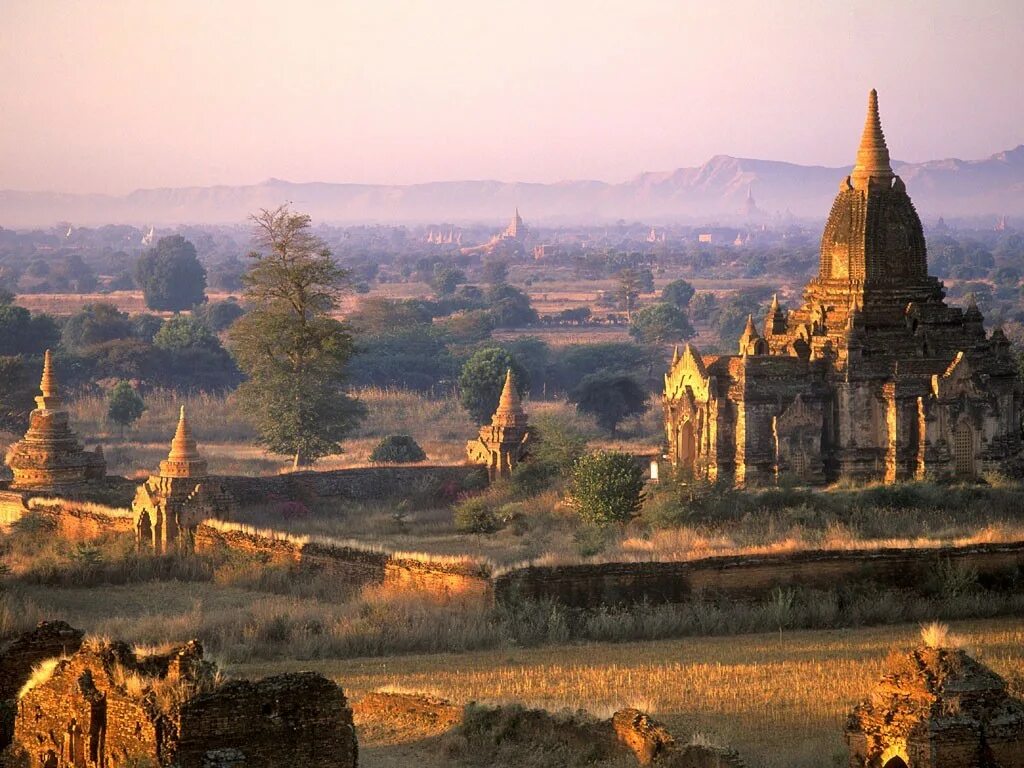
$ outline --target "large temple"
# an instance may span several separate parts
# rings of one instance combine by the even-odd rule
[[[927,273],[926,248],[921,222],[901,180],[892,170],[879,116],[876,91],[871,90],[864,129],[853,172],[841,182],[821,239],[819,275],[806,286],[800,307],[786,312],[774,299],[760,331],[750,317],[734,355],[702,355],[690,345],[675,356],[665,381],[664,408],[670,459],[675,466],[705,479],[756,485],[770,484],[785,476],[811,483],[847,478],[866,482],[950,477],[972,479],[987,471],[1006,471],[1021,452],[1022,391],[1009,343],[1000,328],[987,335],[978,308],[972,303],[966,310],[946,305],[942,283]]]

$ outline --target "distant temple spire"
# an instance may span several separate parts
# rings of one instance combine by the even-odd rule
[[[894,176],[890,162],[889,153],[881,125],[876,91],[872,89],[869,94],[868,106],[863,133],[857,154],[856,163],[851,178],[854,188],[866,190],[870,179],[879,179],[889,183]]]

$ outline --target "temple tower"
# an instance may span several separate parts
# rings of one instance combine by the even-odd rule
[[[467,456],[470,463],[486,464],[491,480],[509,476],[515,467],[526,457],[529,440],[528,419],[515,386],[514,374],[508,369],[498,406],[489,424],[481,427],[478,438],[467,443]]]
[[[10,488],[14,490],[29,490],[50,493],[80,492],[87,484],[103,480],[106,468],[101,448],[97,447],[96,452],[86,452],[69,425],[68,412],[63,406],[56,377],[53,369],[51,352],[46,350],[39,394],[35,399],[36,407],[29,416],[29,427],[24,437],[10,448],[6,460],[14,475]]]
[[[183,552],[191,551],[195,527],[206,518],[229,519],[233,506],[233,499],[217,482],[208,476],[207,462],[200,456],[182,405],[177,426],[167,458],[160,462],[159,474],[152,475],[137,490],[132,505],[138,551],[149,551],[159,554],[177,550]]]

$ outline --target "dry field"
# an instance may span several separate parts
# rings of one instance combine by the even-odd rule
[[[378,689],[424,692],[457,702],[522,703],[554,710],[583,708],[603,717],[628,704],[654,713],[680,738],[700,733],[714,742],[736,748],[752,768],[822,768],[846,765],[842,729],[847,712],[872,689],[891,649],[907,649],[918,642],[918,626],[901,626],[854,630],[803,632],[621,644],[596,644],[482,652],[314,662],[293,661],[238,665],[230,669],[233,674],[253,676],[313,668],[337,680],[352,699]],[[1024,682],[1024,619],[1008,619],[955,623],[951,626],[969,652],[1011,681],[1019,693]],[[370,743],[362,755],[365,768],[395,766],[395,752],[425,768],[447,764],[430,745]]]

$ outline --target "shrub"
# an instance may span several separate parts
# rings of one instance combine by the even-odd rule
[[[580,457],[573,465],[570,493],[572,506],[583,520],[598,525],[626,522],[637,514],[641,506],[643,498],[644,472],[630,454],[618,452],[598,452]]]
[[[410,435],[390,435],[381,440],[370,455],[369,460],[375,463],[408,463],[424,461],[427,457],[425,453],[416,441]]]
[[[488,500],[482,497],[475,497],[464,501],[457,505],[454,512],[454,525],[459,532],[484,534],[496,532],[501,526],[500,520]]]

